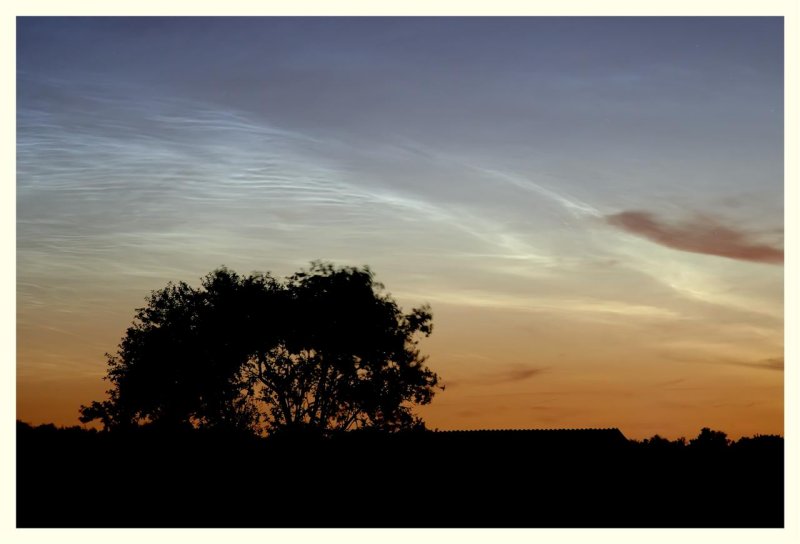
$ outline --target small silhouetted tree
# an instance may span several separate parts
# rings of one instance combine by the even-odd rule
[[[714,431],[707,427],[702,429],[697,437],[689,441],[689,447],[697,451],[715,451],[722,450],[728,447],[731,442],[727,437],[727,434],[721,431]]]
[[[394,430],[422,426],[422,421],[411,413],[411,404],[425,404],[431,401],[439,378],[427,366],[417,347],[418,335],[428,336],[432,330],[430,310],[422,306],[405,315],[368,268],[342,267],[318,262],[280,283],[268,275],[241,276],[223,267],[204,277],[200,289],[179,282],[152,293],[128,330],[116,354],[108,356],[107,380],[112,384],[107,400],[81,407],[81,421],[99,420],[109,429],[148,423],[172,427],[217,427],[257,430],[263,426],[270,430],[312,430],[320,432],[366,427]]]

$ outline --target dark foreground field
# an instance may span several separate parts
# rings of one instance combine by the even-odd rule
[[[324,440],[292,437],[277,441],[207,433],[161,435],[141,432],[129,436],[18,426],[17,526],[22,527],[625,527],[783,527],[783,444],[780,438],[743,442],[722,448],[659,447],[626,441],[618,431],[536,432],[417,433],[404,435],[356,435]]]

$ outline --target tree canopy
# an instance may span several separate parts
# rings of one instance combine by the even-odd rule
[[[414,404],[428,404],[434,396],[439,377],[427,367],[418,347],[419,337],[432,333],[432,316],[428,305],[404,313],[368,267],[336,267],[329,263],[315,262],[309,268],[280,281],[267,274],[240,275],[224,267],[207,274],[196,289],[182,282],[152,292],[145,307],[138,309],[115,354],[108,354],[108,398],[81,407],[81,422],[100,420],[108,430],[147,423],[151,425],[248,429],[252,431],[305,430],[321,432],[359,428],[376,428],[390,431],[425,426],[410,410]]]

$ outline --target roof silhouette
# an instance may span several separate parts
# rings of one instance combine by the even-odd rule
[[[442,442],[461,443],[465,445],[486,445],[490,443],[497,446],[511,446],[534,447],[538,449],[559,448],[610,448],[628,445],[629,441],[618,428],[578,428],[572,429],[552,428],[550,429],[489,429],[467,430],[452,430],[436,431],[431,434],[432,439]]]
[[[558,432],[571,433],[598,433],[617,434],[622,435],[621,431],[617,428],[558,428],[536,429],[516,429],[511,428],[507,429],[478,429],[456,430],[435,430],[436,433],[539,433],[543,432],[548,433]]]

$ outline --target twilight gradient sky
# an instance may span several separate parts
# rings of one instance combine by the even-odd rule
[[[772,18],[22,18],[17,27],[17,171],[18,419],[76,425],[79,405],[104,396],[105,352],[113,351],[147,293],[173,279],[192,282],[222,263],[242,273],[258,270],[285,276],[317,259],[371,267],[406,309],[429,301],[433,308],[435,331],[421,346],[447,387],[422,413],[431,428],[619,427],[628,437],[695,435],[705,425],[739,436],[783,431],[783,22]]]

